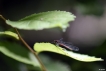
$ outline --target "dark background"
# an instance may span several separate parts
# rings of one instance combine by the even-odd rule
[[[104,0],[0,0],[0,14],[4,16],[5,18],[13,21],[17,21],[18,20],[34,13],[44,12],[49,11],[58,10],[67,11],[73,13],[76,17],[75,21],[74,22],[70,22],[70,27],[67,28],[66,32],[62,32],[59,28],[55,28],[38,31],[32,31],[34,30],[28,31],[24,30],[20,30],[20,32],[27,43],[32,47],[33,47],[34,43],[37,42],[51,42],[56,39],[64,38],[65,41],[71,42],[78,47],[79,47],[80,51],[79,49],[78,53],[86,54],[103,58],[105,60],[106,59],[105,55],[106,55],[105,49],[106,51],[106,44],[105,40],[106,36],[106,3],[105,5],[106,1]],[[85,70],[88,71],[101,71],[98,69],[105,69],[106,66],[105,61],[102,62],[89,62],[91,63],[82,62],[63,56],[54,53],[46,52],[45,52],[41,54],[43,54],[48,55],[54,62],[59,61],[65,62],[67,66],[68,65],[70,70],[75,71]],[[9,64],[2,58],[5,58],[11,61],[11,58],[9,58],[5,56],[2,54],[0,54],[0,67],[1,71],[14,71],[13,67],[9,67]],[[0,29],[4,30],[8,28],[6,25],[0,24]],[[5,23],[4,22],[0,20],[1,23]],[[12,60],[15,62],[18,62],[14,60]],[[25,70],[23,71],[27,71],[29,70]],[[51,65],[50,63],[49,65]],[[21,71],[20,69],[19,71]],[[2,26],[4,27],[1,27]],[[61,66],[60,67],[61,69]],[[3,67],[5,68],[2,68]]]

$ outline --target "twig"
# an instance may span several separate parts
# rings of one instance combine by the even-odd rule
[[[24,40],[19,33],[17,29],[13,27],[16,31],[18,35],[19,38],[26,47],[33,53],[39,62],[41,66],[42,71],[47,71],[45,67],[39,57],[35,52],[35,51],[31,49],[31,48]],[[0,14],[0,18],[1,18],[5,21],[7,20],[1,15]]]

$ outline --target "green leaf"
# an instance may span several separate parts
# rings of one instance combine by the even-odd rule
[[[34,55],[32,54],[27,50],[23,47],[18,44],[14,43],[6,42],[0,42],[0,52],[1,52],[5,55],[16,60],[26,64],[29,64],[34,66],[38,66],[38,65],[37,61],[36,64],[34,60],[33,61],[31,57],[33,56],[34,59]],[[35,59],[36,59],[36,58],[35,57]]]
[[[54,45],[50,43],[37,43],[35,44],[34,45],[34,50],[38,52],[39,53],[45,51],[53,52],[56,53],[64,55],[72,58],[80,61],[87,62],[99,61],[103,61],[103,59],[94,57],[94,56],[83,55],[81,54],[75,53],[71,51],[64,50],[60,47],[57,46],[57,47]]]
[[[4,31],[6,32],[0,32],[0,35],[8,35],[13,37],[19,40],[19,38],[17,34],[13,32],[9,31]]]
[[[87,62],[100,61],[104,61],[104,60],[100,58],[96,58],[95,56],[90,56],[82,54],[76,53],[70,51],[66,51],[69,55],[71,57],[74,59],[81,61]]]
[[[18,21],[14,21],[6,20],[6,22],[7,24],[13,26],[11,27],[15,27],[19,29],[32,30],[39,30],[51,28],[58,27],[62,28],[64,30],[69,26],[68,22],[71,21],[73,21],[75,18],[75,16],[69,12],[63,11],[48,11],[50,12],[46,12],[35,14],[33,14],[22,19]]]

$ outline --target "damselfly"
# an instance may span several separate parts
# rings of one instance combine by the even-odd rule
[[[63,41],[63,38],[59,39],[61,40],[54,40],[54,43],[59,46],[66,49],[66,50],[79,51],[79,48],[73,45],[72,43],[66,42]]]

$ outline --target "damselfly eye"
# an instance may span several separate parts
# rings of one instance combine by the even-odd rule
[[[55,43],[59,43],[61,41],[58,40],[54,40]]]
[[[57,40],[54,40],[54,42],[57,42]]]

